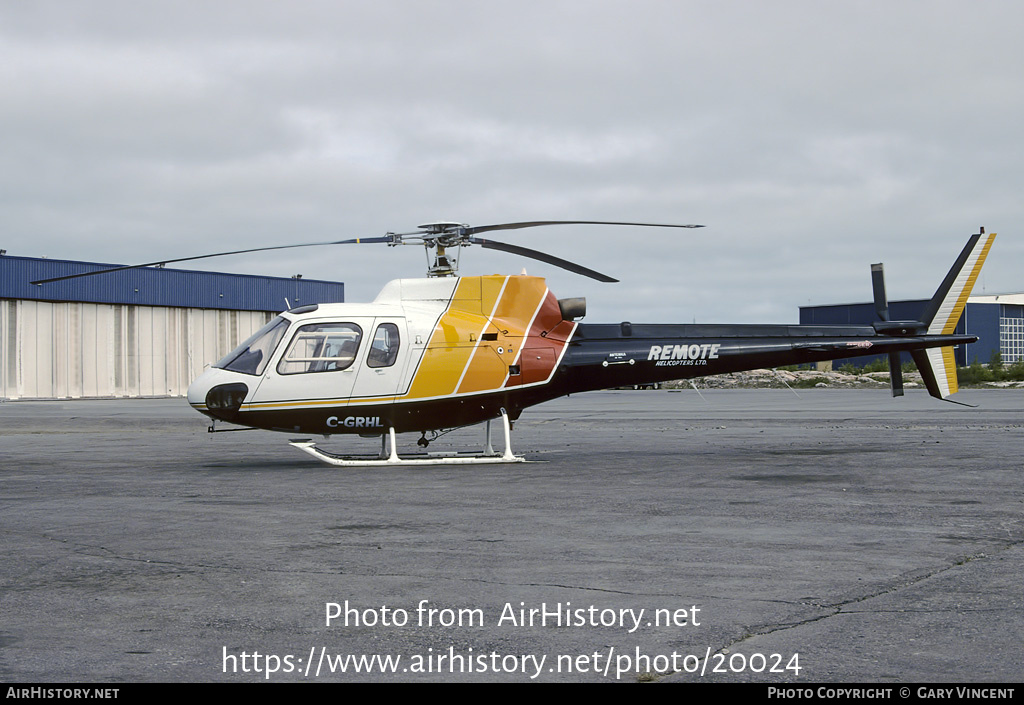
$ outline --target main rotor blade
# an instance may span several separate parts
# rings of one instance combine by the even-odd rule
[[[531,221],[525,222],[466,227],[464,231],[470,235],[489,231],[508,230],[555,225],[615,225],[649,227],[692,228],[704,227],[703,225],[687,224],[683,225],[627,222],[599,221]]]
[[[492,240],[470,237],[469,241],[473,244],[478,244],[487,249],[494,249],[530,258],[560,267],[569,271],[604,282],[612,283],[620,281],[581,265],[536,250]]]
[[[126,265],[34,281],[30,284],[39,285],[59,281],[139,268],[152,267],[175,263],[239,254],[305,247],[333,245],[338,244],[372,243],[391,242],[391,237],[383,237],[360,238],[338,241],[307,243],[262,247],[222,252],[196,256],[168,259],[144,264]]]
[[[461,236],[486,248],[496,249],[542,261],[603,282],[614,282],[618,280],[582,266],[532,249],[499,242],[472,238],[472,234],[500,230],[510,230],[555,225],[612,225],[645,227],[698,228],[705,226],[690,224],[685,225],[607,221],[535,221],[461,227]],[[306,247],[343,244],[374,243],[400,244],[402,235],[389,234],[384,236],[333,241],[250,248],[195,256],[168,259],[141,264],[126,265],[33,281],[32,284],[37,285],[114,272],[231,255]],[[406,235],[422,237],[442,234],[420,231]]]

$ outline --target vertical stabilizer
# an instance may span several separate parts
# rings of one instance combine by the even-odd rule
[[[996,234],[985,234],[983,227],[980,233],[972,236],[923,313],[922,320],[928,327],[926,332],[931,335],[953,334],[975,283],[978,277]]]
[[[921,320],[927,328],[927,335],[949,335],[953,334],[996,235],[995,233],[986,234],[983,227],[979,233],[972,236],[931,300],[924,310]],[[952,346],[913,351],[912,355],[922,375],[930,394],[935,397],[945,399],[958,391],[956,365]]]

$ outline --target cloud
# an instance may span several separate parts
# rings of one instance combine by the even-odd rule
[[[86,4],[41,1],[0,7],[0,74],[6,89],[0,112],[0,211],[6,226],[2,247],[15,254],[107,261],[148,261],[165,256],[406,231],[431,219],[480,224],[543,218],[705,223],[707,229],[683,233],[600,228],[518,231],[505,238],[619,276],[623,285],[600,285],[523,259],[473,248],[462,253],[464,273],[527,270],[547,275],[557,295],[588,295],[592,320],[795,321],[799,304],[869,299],[868,263],[886,260],[891,298],[929,296],[969,233],[981,225],[1004,232],[984,275],[988,291],[1020,290],[1021,245],[1011,235],[1024,220],[1020,199],[1024,94],[1016,73],[1024,58],[1016,34],[1024,9],[1014,3],[882,3],[521,2],[512,5],[466,2],[101,2]],[[346,280],[353,299],[370,300],[388,277],[421,275],[425,258],[416,249],[356,248],[204,262],[199,267]]]

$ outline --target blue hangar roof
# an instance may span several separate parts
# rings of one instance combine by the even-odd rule
[[[10,256],[0,256],[0,299],[23,299],[62,302],[82,302],[135,305],[259,311],[279,311],[305,304],[344,302],[344,284],[340,282],[210,272],[178,269],[139,268],[33,286],[32,281],[115,267],[120,265]]]

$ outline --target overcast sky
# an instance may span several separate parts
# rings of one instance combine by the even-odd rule
[[[796,322],[800,305],[871,300],[870,263],[885,262],[889,299],[930,297],[968,236],[982,226],[999,234],[976,294],[1024,291],[1024,2],[572,1],[189,1],[0,2],[0,247],[15,255],[131,263],[241,248],[407,232],[422,222],[450,220],[477,225],[537,219],[577,219],[706,224],[702,230],[565,227],[497,233],[493,237],[559,255],[622,279],[607,285],[514,256],[469,247],[462,254],[462,274],[527,272],[545,276],[558,297],[587,296],[590,322]],[[345,281],[350,302],[371,300],[387,279],[424,274],[423,248],[363,245],[295,250],[203,262],[194,268]]]

